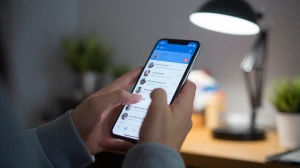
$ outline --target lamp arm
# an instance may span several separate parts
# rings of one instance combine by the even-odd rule
[[[261,41],[260,45],[261,53],[261,61],[259,61],[255,67],[256,73],[257,73],[256,78],[256,82],[257,90],[256,95],[257,93],[257,108],[261,107],[263,94],[264,78],[264,72],[266,68],[266,64],[268,55],[267,51],[268,51],[267,45],[268,43],[268,32],[265,30],[264,30],[261,35]]]
[[[243,71],[246,83],[247,92],[248,92],[251,105],[251,128],[253,129],[255,128],[255,124],[257,109],[261,106],[262,102],[262,93],[264,81],[264,75],[265,67],[267,60],[267,51],[268,35],[268,31],[263,29],[258,38],[255,42],[249,54],[247,54],[241,64],[241,67]],[[251,74],[252,71],[254,74],[254,81],[252,81]]]

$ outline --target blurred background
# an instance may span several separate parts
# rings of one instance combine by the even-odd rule
[[[245,55],[249,50],[256,36],[235,36],[217,33],[202,29],[192,24],[189,20],[189,15],[196,10],[198,6],[207,1],[197,0],[182,1],[178,0],[161,1],[159,0],[145,1],[131,0],[127,1],[107,0],[53,0],[49,1],[31,0],[1,0],[1,32],[9,57],[9,65],[11,76],[11,86],[15,100],[15,107],[28,124],[32,124],[31,118],[45,110],[53,109],[53,105],[61,98],[73,95],[76,81],[76,73],[65,63],[63,42],[64,38],[86,38],[93,33],[112,50],[111,57],[112,66],[124,64],[131,68],[143,65],[156,41],[161,38],[175,38],[199,40],[203,44],[203,49],[194,69],[207,69],[218,82],[221,89],[226,93],[227,101],[226,111],[234,114],[237,121],[247,122],[249,113],[248,102],[243,77],[239,65]],[[256,9],[263,11],[268,16],[263,19],[263,24],[270,28],[269,61],[265,85],[270,86],[272,80],[281,77],[293,77],[299,73],[300,69],[298,65],[299,60],[300,28],[299,12],[300,0],[249,0],[250,4]],[[275,114],[267,101],[260,110],[259,121],[263,123],[263,118],[268,118],[267,123]],[[104,85],[113,79],[108,79]]]
[[[195,65],[192,79],[197,80],[199,103],[205,104],[195,108],[195,114],[213,114],[214,109],[218,111],[213,117],[213,123],[220,122],[219,117],[232,125],[246,125],[250,123],[251,108],[244,78],[240,65],[245,56],[249,52],[257,36],[237,36],[213,32],[194,25],[189,19],[190,15],[197,10],[200,5],[205,4],[207,0],[153,0],[149,1],[131,0],[124,1],[108,0],[1,0],[1,23],[1,41],[7,60],[4,65],[8,68],[9,82],[15,109],[28,128],[35,127],[52,120],[70,109],[74,109],[86,96],[107,85],[117,78],[131,69],[143,66],[157,40],[164,38],[188,39],[200,41],[203,48]],[[279,108],[275,102],[270,102],[268,96],[277,91],[272,89],[272,83],[278,79],[293,79],[299,75],[300,69],[299,63],[300,25],[300,0],[248,0],[247,2],[257,11],[262,12],[265,16],[260,22],[260,26],[269,29],[268,57],[269,57],[264,78],[265,86],[262,105],[257,114],[258,116],[256,121],[259,127],[275,129],[277,112],[287,112],[288,110]],[[214,93],[218,95],[218,103],[213,103],[215,107],[211,107],[209,101],[213,101]],[[291,112],[297,112],[299,122],[300,101],[298,101],[298,110]],[[211,130],[221,124],[213,124],[208,126]],[[300,94],[300,79],[297,87]]]

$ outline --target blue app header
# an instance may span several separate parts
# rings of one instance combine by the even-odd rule
[[[177,63],[185,64],[189,64],[197,48],[197,43],[192,42],[187,45],[168,44],[168,42],[163,40],[157,44],[155,49],[151,56],[150,60],[154,60],[161,61]]]
[[[155,50],[152,55],[150,59],[151,60],[161,61],[168,62],[178,63],[185,64],[189,64],[191,59],[193,55],[189,53],[182,53],[178,52],[164,51]]]

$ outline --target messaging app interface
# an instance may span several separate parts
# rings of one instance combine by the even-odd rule
[[[134,94],[138,94],[142,95],[143,99],[139,103],[131,105],[126,105],[123,109],[113,129],[114,134],[138,140],[139,132],[141,125],[146,114],[149,106],[151,102],[150,94],[153,90],[157,88],[161,88],[165,90],[167,94],[167,100],[169,105],[179,85],[182,78],[185,73],[192,58],[197,48],[197,43],[192,42],[186,45],[173,44],[169,44],[168,41],[162,40],[157,43],[157,44],[151,56],[151,57],[143,71],[141,77],[140,77],[136,86],[133,91]]]

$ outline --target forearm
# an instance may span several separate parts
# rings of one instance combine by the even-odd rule
[[[130,150],[126,156],[123,164],[123,168],[141,168],[139,167],[148,168],[164,168],[168,167],[177,168],[181,168],[185,167],[184,163],[179,153],[176,151],[164,145],[151,143],[146,143],[148,144],[140,144],[136,146],[131,150]]]

